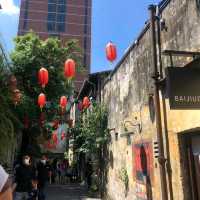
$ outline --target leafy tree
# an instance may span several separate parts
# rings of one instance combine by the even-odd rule
[[[35,141],[34,139],[37,135],[34,133],[40,133],[40,127],[38,122],[41,114],[41,112],[37,104],[38,95],[42,92],[46,94],[47,102],[48,102],[46,106],[43,110],[46,114],[45,118],[46,124],[54,119],[58,117],[59,112],[58,112],[60,96],[64,95],[69,97],[74,94],[74,89],[73,80],[67,80],[64,76],[64,63],[67,58],[71,58],[75,60],[75,61],[80,72],[81,66],[81,61],[82,57],[80,48],[75,40],[68,41],[64,46],[61,41],[55,37],[46,39],[45,41],[41,40],[35,33],[32,32],[25,35],[16,37],[15,42],[15,48],[11,55],[11,59],[13,64],[12,71],[15,75],[17,79],[19,89],[23,92],[23,96],[21,104],[16,109],[19,116],[23,121],[25,115],[27,115],[31,123],[31,127],[29,129],[30,137],[32,137],[31,141]],[[44,89],[39,85],[38,80],[38,72],[41,67],[43,67],[47,69],[49,73],[49,82]]]
[[[0,161],[5,162],[7,161],[8,157],[7,153],[12,151],[9,150],[12,149],[13,144],[16,137],[16,134],[22,127],[15,112],[14,106],[12,104],[10,91],[8,85],[8,79],[10,71],[9,70],[9,64],[8,64],[6,56],[2,47],[0,43],[0,103],[0,145]]]
[[[101,149],[104,144],[108,141],[109,137],[107,126],[107,111],[105,106],[94,103],[93,104],[90,111],[85,110],[84,112],[77,123],[77,124],[73,131],[75,134],[75,144],[78,152],[88,153],[91,154],[98,153]]]

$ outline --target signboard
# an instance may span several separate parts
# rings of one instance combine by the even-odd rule
[[[47,152],[56,153],[64,153],[66,150],[66,146],[67,134],[68,126],[65,124],[63,124],[59,126],[59,128],[52,133],[52,138],[50,140],[46,141],[41,144],[40,145],[41,148],[43,153]]]
[[[200,109],[200,69],[196,68],[186,67],[169,67],[166,69],[167,81],[167,92],[169,97],[170,107],[172,109]]]
[[[134,154],[133,164],[134,168],[133,169],[134,176],[136,179],[136,186],[135,191],[136,189],[136,194],[137,200],[145,200],[152,199],[152,187],[151,178],[153,170],[153,161],[152,146],[150,142],[147,142],[145,143],[134,144],[133,147],[133,156]]]

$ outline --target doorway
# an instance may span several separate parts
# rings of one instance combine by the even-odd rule
[[[187,171],[187,182],[189,182],[189,187],[191,195],[190,194],[190,199],[193,200],[200,200],[200,133],[196,133],[194,134],[188,134],[184,135],[182,139],[184,139],[184,150],[185,154],[186,162],[187,169],[183,169],[186,173]]]

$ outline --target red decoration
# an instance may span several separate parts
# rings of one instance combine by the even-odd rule
[[[116,46],[111,42],[109,42],[106,46],[106,56],[108,60],[112,62],[116,59],[117,55],[117,53]]]
[[[63,111],[66,107],[67,103],[67,98],[64,96],[63,95],[60,99],[60,105]]]
[[[82,104],[84,109],[88,108],[90,105],[90,101],[88,97],[84,97],[83,99],[83,103]]]
[[[45,94],[41,93],[38,97],[38,105],[39,105],[41,109],[45,106],[46,102],[46,98]]]
[[[67,78],[71,78],[75,77],[75,69],[76,65],[75,61],[71,59],[68,59],[65,61],[64,74]]]
[[[62,132],[61,136],[61,140],[65,140],[64,139],[66,136],[64,132]]]
[[[57,133],[55,131],[52,135],[52,139],[55,145],[56,144],[57,145],[58,144],[58,140]]]
[[[45,86],[48,82],[49,77],[48,72],[45,68],[41,68],[39,71],[38,76],[39,85],[40,83],[44,89]]]

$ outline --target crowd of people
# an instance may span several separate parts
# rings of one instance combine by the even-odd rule
[[[45,191],[47,183],[51,184],[53,183],[64,184],[69,181],[73,181],[76,175],[76,170],[71,168],[67,160],[59,160],[55,159],[50,161],[46,156],[42,156],[40,160],[34,160],[30,156],[26,155],[27,156],[23,156],[22,160],[14,163],[14,180],[12,181],[10,180],[8,175],[0,164],[0,200],[13,200],[11,199],[18,200],[45,200],[46,196]]]

